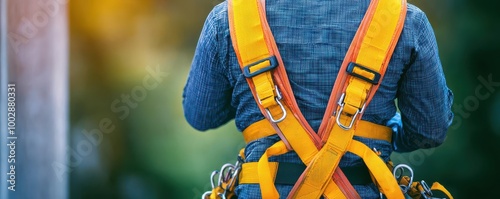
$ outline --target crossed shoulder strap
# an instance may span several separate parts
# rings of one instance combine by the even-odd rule
[[[263,198],[280,198],[274,185],[272,172],[274,164],[268,162],[269,157],[282,154],[294,150],[307,167],[300,177],[288,198],[319,198],[322,194],[328,198],[360,198],[350,184],[338,180],[345,178],[338,167],[341,157],[348,151],[362,157],[382,192],[389,198],[404,198],[397,183],[383,161],[370,149],[362,143],[352,139],[354,135],[358,135],[358,129],[380,129],[374,124],[359,121],[365,108],[369,103],[381,82],[402,29],[406,14],[406,0],[372,0],[369,7],[345,57],[335,83],[319,133],[314,132],[301,113],[295,99],[280,55],[266,18],[264,0],[228,0],[228,8],[231,38],[240,66],[261,111],[267,120],[258,122],[245,129],[244,136],[248,137],[246,132],[257,132],[265,127],[271,127],[281,140],[266,150],[257,164],[257,173]]]

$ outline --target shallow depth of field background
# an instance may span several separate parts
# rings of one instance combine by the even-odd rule
[[[237,151],[244,146],[242,138],[232,122],[221,128],[202,133],[191,128],[184,120],[182,106],[182,92],[196,44],[204,21],[211,8],[222,1],[213,0],[70,0],[70,142],[73,149],[80,143],[90,141],[84,133],[99,128],[101,121],[110,121],[115,128],[108,133],[104,133],[101,141],[95,144],[90,154],[79,154],[80,162],[70,173],[70,197],[76,199],[115,198],[179,198],[186,199],[197,198],[210,188],[209,177],[211,172],[227,162],[235,163]],[[419,6],[427,15],[435,30],[441,57],[448,84],[455,94],[454,109],[456,120],[449,132],[446,143],[435,149],[417,151],[409,154],[394,154],[393,161],[408,163],[415,169],[416,179],[424,179],[429,183],[439,180],[458,198],[494,198],[495,178],[500,176],[498,165],[494,164],[500,151],[496,146],[500,141],[500,86],[482,89],[478,95],[477,89],[481,84],[481,78],[500,82],[498,60],[500,27],[494,14],[497,10],[487,2],[467,0],[417,1],[413,0],[409,2]],[[145,89],[144,79],[149,77],[148,69],[156,71],[157,67],[164,74],[148,82],[155,85]]]

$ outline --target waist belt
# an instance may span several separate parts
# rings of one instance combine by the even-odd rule
[[[306,168],[305,164],[287,163],[269,162],[270,171],[275,184],[294,185]],[[386,141],[390,143],[392,140],[392,130],[388,127],[376,124],[366,121],[360,120],[354,135],[359,137],[380,140]],[[249,126],[242,132],[246,143],[269,136],[276,134],[275,130],[267,120],[261,120]],[[351,184],[356,185],[365,185],[373,182],[366,166],[358,166],[356,167],[349,167],[341,168],[343,172]],[[259,184],[258,168],[258,162],[249,162],[242,165],[239,182],[241,184]]]
[[[305,164],[290,163],[286,163],[270,162],[271,168],[272,166],[271,172],[273,173],[274,183],[284,185],[294,185],[297,181],[306,168]],[[353,185],[364,185],[369,184],[373,182],[371,178],[367,167],[363,165],[364,166],[346,167],[340,167],[349,181]],[[258,172],[257,162],[251,162],[249,163],[244,163],[242,166],[242,171],[240,174],[239,184],[259,184],[259,179],[257,175],[254,175]]]

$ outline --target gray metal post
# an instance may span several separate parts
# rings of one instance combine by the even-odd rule
[[[2,35],[1,52],[2,57],[1,74],[1,133],[2,142],[0,147],[1,155],[0,162],[1,166],[1,199],[63,199],[68,197],[68,180],[66,175],[61,176],[57,169],[52,166],[55,162],[66,164],[67,160],[66,150],[68,144],[67,139],[68,133],[68,40],[66,0],[1,0],[2,15],[1,28]],[[7,93],[15,92],[15,135],[8,133],[6,122],[10,120],[6,116]],[[12,171],[11,166],[15,166],[15,181],[6,181],[12,178]],[[15,191],[7,189],[15,182]],[[9,161],[13,152],[15,156],[15,162]],[[15,87],[15,91],[6,89]]]
[[[0,133],[3,133],[0,136],[0,146],[2,147],[6,147],[6,137],[5,133],[7,126],[7,89],[8,79],[7,50],[7,4],[6,0],[0,0],[0,87],[0,126],[1,128]],[[1,185],[0,194],[0,198],[7,198],[7,176],[5,171],[7,171],[8,159],[7,161],[8,151],[4,148],[0,152],[0,159],[1,157],[0,166],[0,187]]]

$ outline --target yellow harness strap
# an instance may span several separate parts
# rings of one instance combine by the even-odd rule
[[[266,110],[279,104],[277,99],[279,94],[275,89],[276,88],[270,70],[277,66],[276,58],[272,56],[271,51],[268,47],[265,39],[261,21],[257,4],[258,2],[254,0],[235,0],[228,2],[229,9],[228,10],[230,16],[229,19],[230,27],[235,30],[232,31],[232,35],[236,35],[238,41],[233,43],[234,49],[252,49],[250,50],[246,50],[238,51],[239,56],[238,57],[239,62],[243,68],[244,75],[253,86],[251,88],[255,98],[261,110]],[[268,115],[265,111],[263,115]],[[232,37],[234,41],[236,38]]]
[[[369,122],[368,121],[360,120],[358,123],[354,136],[366,138],[386,141],[390,143],[392,142],[392,129],[388,127]],[[243,131],[243,135],[244,139],[247,144],[252,141],[266,137],[277,134],[275,130],[269,121],[265,119],[259,121],[252,124]]]
[[[429,189],[432,191],[440,191],[444,193],[449,199],[453,199],[453,196],[451,194],[444,186],[437,182],[434,182],[431,188]]]
[[[263,198],[280,198],[273,182],[272,163],[267,162],[269,157],[286,153],[291,150],[295,150],[303,162],[308,166],[290,194],[288,198],[318,198],[323,194],[328,198],[342,198],[353,195],[345,192],[353,187],[338,187],[337,183],[345,185],[349,183],[339,183],[335,178],[339,172],[335,172],[341,157],[348,150],[362,157],[375,178],[381,186],[381,191],[389,198],[404,198],[395,180],[386,168],[379,166],[384,164],[376,154],[363,144],[352,140],[358,121],[378,86],[399,36],[405,16],[406,4],[405,0],[373,0],[358,31],[341,68],[341,72],[337,79],[322,127],[323,140],[313,132],[301,114],[291,91],[283,64],[266,20],[263,6],[259,0],[230,0],[228,4],[230,28],[234,48],[244,75],[247,79],[255,99],[263,113],[269,121],[275,132],[283,139],[267,149],[257,164],[259,181]],[[337,115],[331,114],[332,110],[336,110]],[[334,103],[338,101],[340,106],[336,107]],[[275,74],[271,72],[277,67]]]
[[[391,143],[391,139],[392,131],[390,128],[365,121],[360,121],[357,127],[356,136],[373,139],[383,140]],[[244,138],[247,143],[251,141],[255,140],[272,135],[276,133],[270,122],[265,119],[251,125],[244,130],[243,133]],[[243,163],[242,175],[240,177],[240,184],[251,183],[256,183],[255,179],[259,179],[254,173],[259,173],[257,169],[257,163]],[[272,173],[263,177],[268,180],[260,180],[266,182],[267,182],[264,187],[274,186],[271,184],[270,186],[269,182],[274,182],[274,178],[276,174],[277,164],[272,164],[267,162],[267,157],[271,157],[270,156],[267,150],[265,154],[260,161],[263,168],[270,167],[270,170],[261,171],[267,173]],[[332,185],[325,194],[328,195],[340,194],[337,189],[332,186],[336,186],[332,183]],[[367,150],[368,148],[363,144],[359,149]],[[285,146],[281,145],[283,151],[279,154],[286,152]],[[361,158],[367,155],[359,153]],[[273,154],[278,156],[278,153]],[[266,161],[263,164],[261,161]],[[380,166],[381,161],[378,161]],[[387,173],[382,174],[387,176]],[[389,172],[389,176],[393,177],[392,176]],[[373,153],[368,155],[374,155]],[[268,166],[264,165],[268,164]]]
[[[375,0],[371,3],[356,37],[365,34],[359,42],[356,38],[351,46],[353,54],[348,54],[344,60],[344,68],[350,74],[344,78],[337,78],[333,94],[341,94],[336,113],[335,122],[326,143],[304,173],[302,181],[299,179],[291,194],[292,198],[319,198],[328,184],[328,179],[333,173],[341,158],[347,150],[354,153],[362,158],[381,187],[381,191],[389,198],[404,198],[403,194],[399,189],[397,183],[390,173],[384,166],[385,165],[375,153],[363,144],[352,140],[357,122],[363,113],[365,107],[377,89],[374,85],[378,85],[387,65],[400,33],[404,19],[405,8],[405,2],[400,0]]]
[[[357,131],[355,132],[355,136],[372,139],[381,140],[391,143],[392,135],[392,129],[388,128],[388,127],[361,120],[357,126]],[[272,135],[277,134],[269,121],[264,119],[255,123],[254,123],[248,127],[243,131],[243,136],[246,143],[253,141]],[[252,162],[248,163],[244,163],[242,166],[242,171],[240,175],[239,182],[241,184],[255,184],[260,182],[258,175],[254,175],[259,172],[258,166],[258,162]],[[275,162],[268,162],[269,170],[270,174],[271,173],[270,177],[274,183],[274,181],[279,163]],[[279,153],[288,152],[286,150]],[[285,148],[285,145],[280,147]]]

